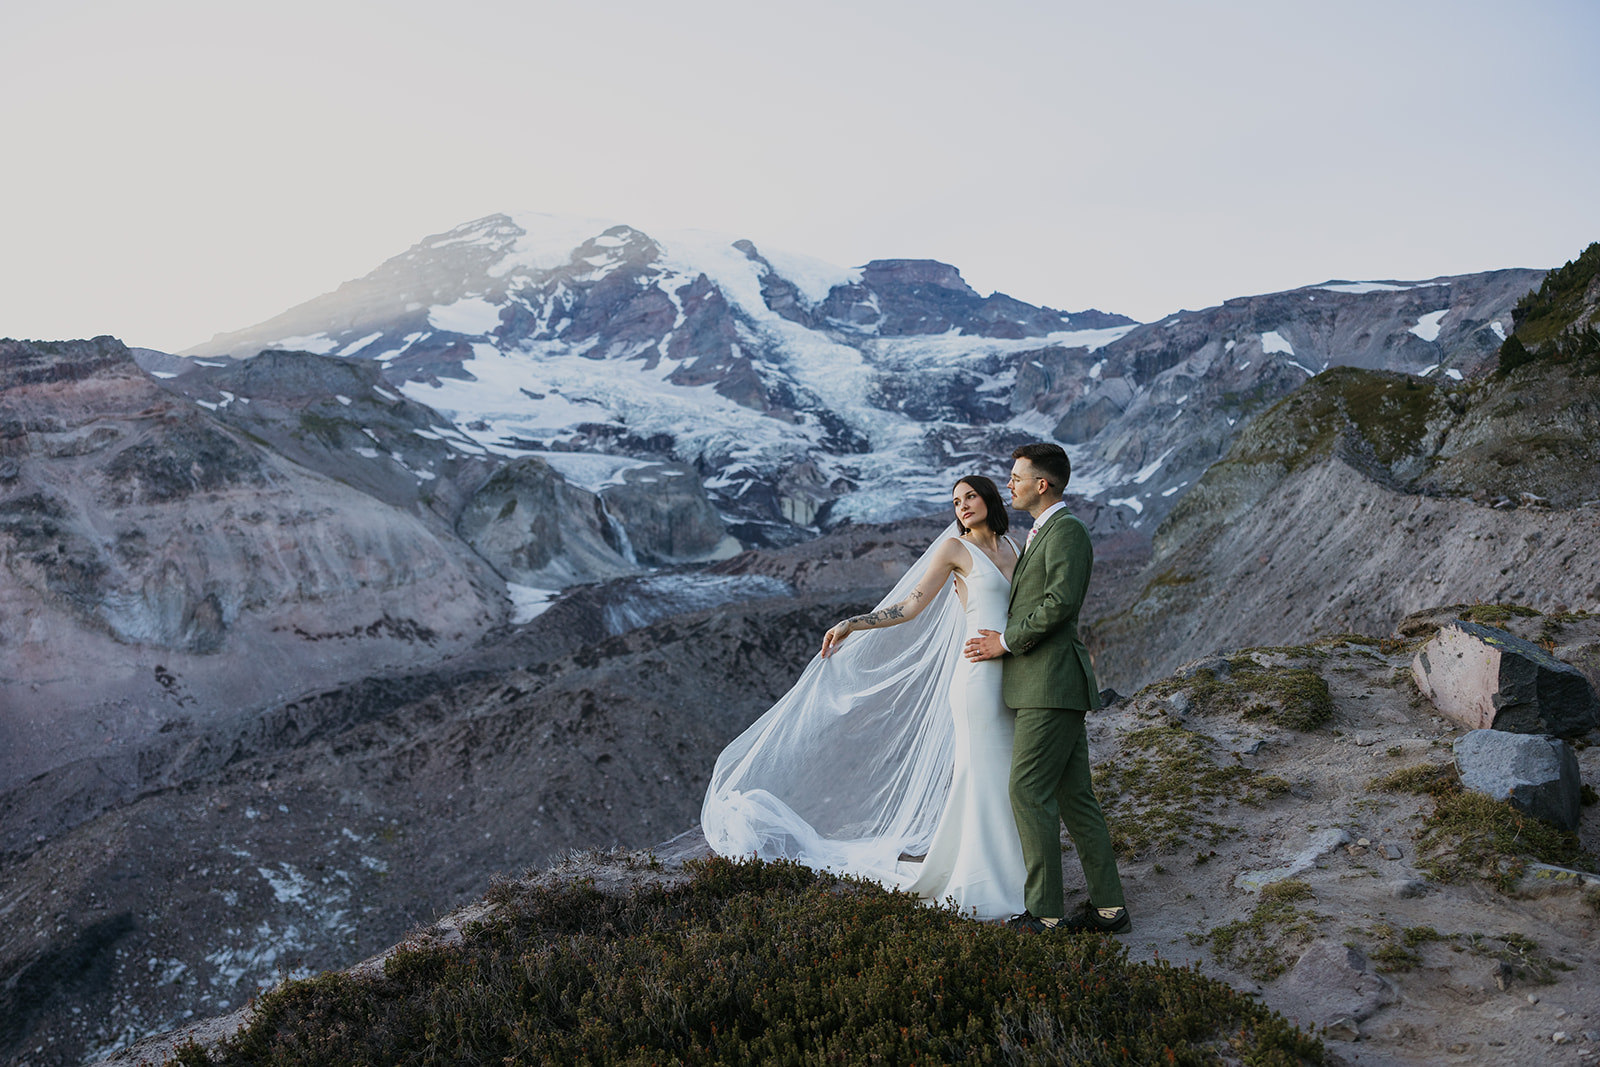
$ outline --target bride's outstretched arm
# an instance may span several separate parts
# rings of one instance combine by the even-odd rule
[[[930,559],[928,568],[911,593],[900,601],[865,614],[855,616],[837,623],[825,633],[820,654],[825,658],[831,655],[848,634],[860,630],[881,628],[899,624],[915,618],[933,599],[953,573],[962,573],[967,561],[962,555],[964,549],[953,540],[947,540]]]

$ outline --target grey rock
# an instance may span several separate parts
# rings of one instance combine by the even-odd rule
[[[1581,779],[1575,754],[1569,745],[1559,739],[1483,729],[1471,731],[1454,742],[1453,750],[1463,786],[1498,800],[1508,800],[1520,810],[1569,831],[1577,829],[1580,812]]]
[[[1176,676],[1186,680],[1191,679],[1204,672],[1209,672],[1215,679],[1226,679],[1231,677],[1232,669],[1226,657],[1216,656],[1201,659],[1187,665],[1175,672]]]
[[[623,471],[623,484],[607,486],[599,492],[606,509],[622,526],[637,562],[651,565],[672,564],[728,558],[742,550],[739,543],[726,534],[721,518],[706,496],[700,480],[692,468],[677,463],[661,463]]]
[[[1386,859],[1393,860],[1397,860],[1403,858],[1403,851],[1398,845],[1391,843],[1384,843],[1381,848],[1381,852]]]
[[[1356,1021],[1348,1017],[1341,1017],[1328,1023],[1323,1029],[1323,1035],[1331,1040],[1350,1042],[1358,1040],[1362,1033]]]
[[[1413,899],[1425,895],[1428,891],[1428,883],[1423,879],[1408,879],[1393,884],[1393,895],[1399,899]]]
[[[1328,940],[1320,940],[1312,945],[1278,982],[1278,993],[1283,999],[1285,1015],[1316,1025],[1331,1026],[1343,1020],[1355,1025],[1396,999],[1395,989],[1388,980],[1369,971],[1367,958],[1359,950]]]
[[[639,567],[628,548],[623,531],[597,496],[568,483],[550,465],[534,457],[521,458],[500,469],[474,494],[457,523],[457,533],[507,581],[536,588],[557,589],[577,583],[638,573]]]
[[[1573,665],[1559,661],[1536,645],[1498,628],[1457,620],[1445,625],[1413,658],[1412,675],[1420,690],[1448,717],[1471,728],[1577,737],[1600,725],[1600,701],[1585,675]]]

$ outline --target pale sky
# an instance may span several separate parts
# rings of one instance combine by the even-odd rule
[[[0,336],[57,339],[112,333],[132,345],[177,350],[262,320],[364,273],[427,235],[496,211],[593,215],[658,229],[705,228],[850,267],[874,258],[930,257],[955,264],[974,287],[1072,311],[1091,306],[1143,319],[1333,278],[1408,278],[1563,263],[1600,235],[1600,3],[1590,0],[1500,2],[966,2],[611,2],[351,0],[5,0],[0,15]]]

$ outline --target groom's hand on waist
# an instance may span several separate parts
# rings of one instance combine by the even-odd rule
[[[999,631],[981,629],[977,632],[980,636],[969,639],[965,644],[963,654],[968,661],[976,662],[999,658],[1007,653]]]

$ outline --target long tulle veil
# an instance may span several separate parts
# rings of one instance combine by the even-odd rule
[[[896,626],[852,633],[829,659],[814,657],[792,689],[720,753],[702,809],[702,826],[709,846],[721,855],[793,859],[815,868],[865,875],[894,885],[908,876],[896,860],[904,852],[921,855],[933,835],[950,788],[953,762],[953,728],[949,694],[965,631],[962,607],[949,581],[917,617]],[[927,568],[934,549],[959,531],[953,522],[879,603],[881,608],[907,597]]]

